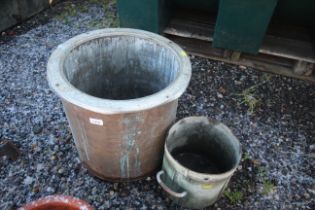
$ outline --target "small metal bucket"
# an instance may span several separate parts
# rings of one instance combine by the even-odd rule
[[[179,121],[169,130],[165,145],[165,150],[162,169],[157,175],[157,180],[160,185],[170,196],[176,203],[182,206],[195,209],[207,207],[214,203],[220,196],[228,184],[230,179],[239,163],[241,158],[241,150],[239,141],[225,125],[221,123],[209,120],[205,117],[189,117]]]

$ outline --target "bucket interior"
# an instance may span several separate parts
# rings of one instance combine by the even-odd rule
[[[226,128],[222,123],[215,126],[201,122],[200,123],[186,124],[184,123],[169,136],[166,142],[167,149],[175,160],[185,167],[191,170],[199,173],[214,174],[220,174],[228,171],[234,168],[238,165],[240,158],[240,146],[238,140],[233,136],[231,132],[227,132]]]
[[[83,92],[92,96],[106,99],[121,100],[133,99],[151,95],[160,91],[165,88],[176,79],[179,71],[179,61],[176,56],[175,52],[171,49],[160,45],[156,40],[127,35],[119,36],[106,36],[85,42],[73,49],[65,58],[63,68],[66,79],[76,88]]]

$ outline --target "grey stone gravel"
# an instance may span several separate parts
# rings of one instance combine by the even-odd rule
[[[102,181],[89,175],[86,169],[80,163],[60,100],[48,87],[46,79],[46,66],[47,60],[53,49],[59,44],[76,35],[99,27],[99,22],[106,26],[106,13],[96,1],[75,1],[72,6],[69,2],[61,3],[27,21],[20,26],[10,29],[0,36],[0,127],[0,137],[12,140],[22,152],[19,159],[14,162],[6,158],[0,159],[0,209],[14,209],[37,198],[55,193],[72,195],[86,200],[97,209],[158,209],[181,209],[170,201],[158,186],[154,177],[131,183],[111,183]],[[315,86],[309,83],[289,78],[262,73],[242,66],[236,66],[192,56],[193,77],[188,90],[179,101],[178,119],[186,116],[203,115],[222,121],[230,127],[241,141],[244,154],[243,160],[229,186],[229,192],[241,192],[241,198],[234,202],[228,199],[228,193],[209,209],[315,209],[314,143],[315,131],[314,123],[315,103]],[[251,89],[250,95],[259,101],[251,111],[244,101],[244,90]],[[66,11],[68,15],[66,21],[59,16]],[[69,12],[69,6],[79,12]]]

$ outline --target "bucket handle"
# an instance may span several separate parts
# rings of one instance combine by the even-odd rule
[[[187,192],[185,191],[180,193],[176,192],[175,192],[168,187],[163,181],[162,183],[161,176],[162,175],[164,174],[164,171],[162,170],[158,172],[156,176],[157,180],[157,181],[159,184],[163,189],[164,190],[172,196],[178,198],[182,198],[186,196],[187,194]]]

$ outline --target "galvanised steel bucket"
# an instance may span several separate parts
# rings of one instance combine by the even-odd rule
[[[159,167],[162,161],[163,149],[166,133],[170,126],[175,121],[178,100],[188,85],[191,75],[191,65],[186,53],[177,45],[167,39],[153,33],[132,29],[103,29],[86,33],[75,37],[58,46],[51,56],[48,62],[48,79],[50,87],[57,93],[62,100],[63,104],[81,160],[93,174],[103,179],[110,180],[126,181],[140,178],[152,173]]]
[[[160,185],[170,196],[176,203],[182,206],[195,209],[204,208],[214,203],[219,197],[227,186],[231,177],[239,164],[241,157],[241,150],[239,141],[225,125],[221,123],[209,120],[205,117],[188,117],[177,122],[170,130],[166,139],[164,156],[162,170],[157,173],[157,180]]]

